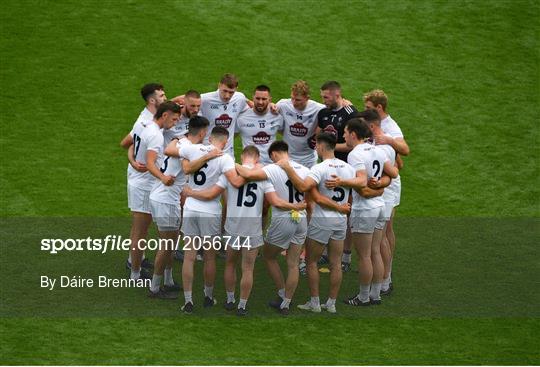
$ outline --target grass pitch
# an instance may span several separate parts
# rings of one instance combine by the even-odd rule
[[[1,16],[0,98],[2,133],[0,265],[6,278],[0,287],[0,363],[14,364],[540,364],[538,310],[539,168],[538,164],[539,68],[539,4],[533,1],[417,2],[372,3],[368,2],[190,2],[4,1]],[[39,252],[39,238],[94,233],[129,233],[125,183],[126,153],[117,146],[143,107],[137,90],[148,81],[162,81],[170,98],[192,88],[205,92],[214,90],[222,73],[234,72],[240,76],[240,90],[249,95],[256,84],[268,83],[275,100],[288,97],[290,84],[299,78],[310,82],[316,100],[319,85],[330,78],[342,82],[345,96],[361,108],[361,93],[382,87],[390,97],[389,111],[404,132],[413,154],[404,161],[402,203],[398,212],[395,276],[396,292],[381,307],[358,311],[338,304],[338,316],[295,314],[283,320],[264,307],[273,291],[262,264],[257,264],[256,285],[250,304],[252,316],[241,321],[219,308],[187,318],[178,313],[178,305],[148,301],[141,290],[76,290],[54,293],[39,289],[38,280],[42,273],[124,276],[124,254],[95,255],[89,253],[50,255]],[[356,289],[356,275],[352,272],[343,279],[342,296]],[[308,295],[304,278],[294,299],[298,304]],[[223,300],[223,286],[217,284],[217,296]]]

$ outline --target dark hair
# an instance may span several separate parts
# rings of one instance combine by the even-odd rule
[[[220,84],[223,84],[232,89],[237,88],[238,84],[238,79],[235,75],[230,73],[227,73],[223,75],[220,81]]]
[[[334,150],[337,140],[335,135],[330,133],[324,132],[322,132],[317,135],[316,140],[317,144],[323,143],[327,146],[329,150]]]
[[[187,98],[195,98],[200,99],[201,97],[200,93],[198,91],[194,90],[189,90],[185,93],[184,97]]]
[[[180,114],[181,112],[181,106],[171,101],[167,101],[161,104],[160,104],[154,116],[155,120],[161,118],[164,113],[167,112],[171,112]]]
[[[341,90],[341,85],[336,81],[327,81],[322,85],[320,89],[324,91],[324,90],[339,91]]]
[[[253,145],[249,145],[245,147],[242,152],[243,155],[259,157],[260,155],[259,149],[255,146]]]
[[[218,137],[229,137],[229,133],[227,129],[221,126],[217,126],[213,128],[211,132],[211,136]]]
[[[197,135],[201,130],[206,129],[209,125],[209,120],[204,117],[196,115],[196,116],[191,117],[188,123],[188,131],[190,135]]]
[[[144,85],[141,89],[141,95],[143,99],[147,102],[148,100],[156,91],[164,89],[163,85],[158,83],[151,83]]]
[[[368,109],[363,111],[358,114],[358,117],[360,117],[367,121],[369,123],[381,124],[380,123],[380,117],[376,109]]]
[[[369,127],[367,122],[362,118],[354,118],[350,120],[346,123],[346,127],[349,133],[355,133],[357,139],[364,139],[372,137],[372,133],[370,128]]]
[[[282,141],[274,141],[270,146],[268,150],[268,154],[270,158],[272,154],[274,152],[284,152],[288,153],[288,145],[286,142]]]
[[[265,91],[269,93],[270,95],[270,88],[266,85],[258,85],[255,89],[255,91]]]

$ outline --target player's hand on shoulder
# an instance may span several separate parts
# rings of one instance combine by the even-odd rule
[[[284,158],[280,160],[275,164],[284,169],[290,167],[290,165],[289,160]]]
[[[270,103],[270,105],[269,105],[271,113],[275,115],[278,115],[280,111],[279,107],[276,105],[278,104]]]
[[[307,203],[305,201],[301,201],[303,202],[300,202],[296,204],[294,205],[296,205],[296,209],[294,209],[298,211],[305,210],[307,207]]]
[[[380,135],[374,135],[374,137],[376,145],[383,145],[387,144],[389,145],[391,144],[393,139],[390,137],[382,134]]]
[[[353,104],[350,100],[343,98],[342,99],[342,103],[344,107],[348,106],[352,106]]]
[[[209,160],[220,156],[223,155],[223,151],[220,149],[216,148],[207,153],[207,155]]]
[[[177,104],[181,106],[183,106],[185,102],[184,96],[178,96],[173,98],[170,100]]]

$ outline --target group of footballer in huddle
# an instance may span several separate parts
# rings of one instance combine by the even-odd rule
[[[156,224],[160,238],[176,241],[182,232],[184,244],[181,286],[173,280],[174,248],[159,248],[152,265],[138,246],[131,247],[128,262],[131,279],[152,279],[148,296],[159,298],[177,298],[182,289],[184,297],[183,313],[192,313],[194,309],[192,289],[195,262],[203,242],[214,244],[203,249],[204,307],[215,306],[216,254],[223,249],[225,253],[224,281],[227,295],[224,307],[242,317],[247,314],[247,304],[253,283],[253,269],[260,249],[269,274],[275,284],[279,296],[269,304],[287,316],[302,267],[307,273],[311,299],[297,308],[314,312],[328,311],[334,314],[343,271],[350,271],[352,246],[358,252],[359,292],[344,301],[351,306],[367,306],[381,303],[381,296],[392,292],[391,275],[395,238],[392,226],[395,209],[400,203],[401,185],[399,174],[402,164],[400,156],[409,154],[409,148],[398,125],[387,113],[387,97],[381,89],[364,94],[364,111],[360,112],[347,100],[342,97],[339,82],[325,82],[320,89],[322,104],[310,99],[310,91],[307,82],[297,81],[291,86],[291,98],[272,103],[270,89],[267,85],[257,85],[251,100],[238,90],[238,78],[226,73],[219,82],[217,91],[201,94],[192,89],[168,102],[163,86],[156,83],[146,84],[140,92],[147,105],[121,144],[128,152],[127,190],[129,207],[132,213],[131,241],[133,245],[146,238],[152,219]],[[331,275],[327,302],[321,304],[319,297],[319,265],[326,261]],[[240,165],[234,159],[234,134],[240,134],[243,147]],[[241,265],[239,303],[235,298],[237,263]],[[277,259],[282,252],[286,255],[287,273],[285,279]],[[271,205],[271,220],[264,237],[262,228]],[[277,140],[278,132],[282,132],[282,140]]]

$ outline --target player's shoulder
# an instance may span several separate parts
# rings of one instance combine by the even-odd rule
[[[201,94],[201,99],[203,102],[208,101],[213,101],[219,98],[219,96],[218,91],[213,91],[209,92]]]
[[[301,164],[291,160],[289,161],[291,166],[292,167],[297,171],[304,173],[309,173],[310,169]]]
[[[315,110],[318,112],[326,107],[325,105],[316,101],[309,99],[307,105],[307,109],[311,110]]]
[[[347,115],[351,117],[354,117],[358,115],[359,113],[357,109],[354,105],[348,105],[343,107],[343,112]]]
[[[231,100],[245,100],[247,99],[244,93],[243,93],[239,91],[235,91]]]

